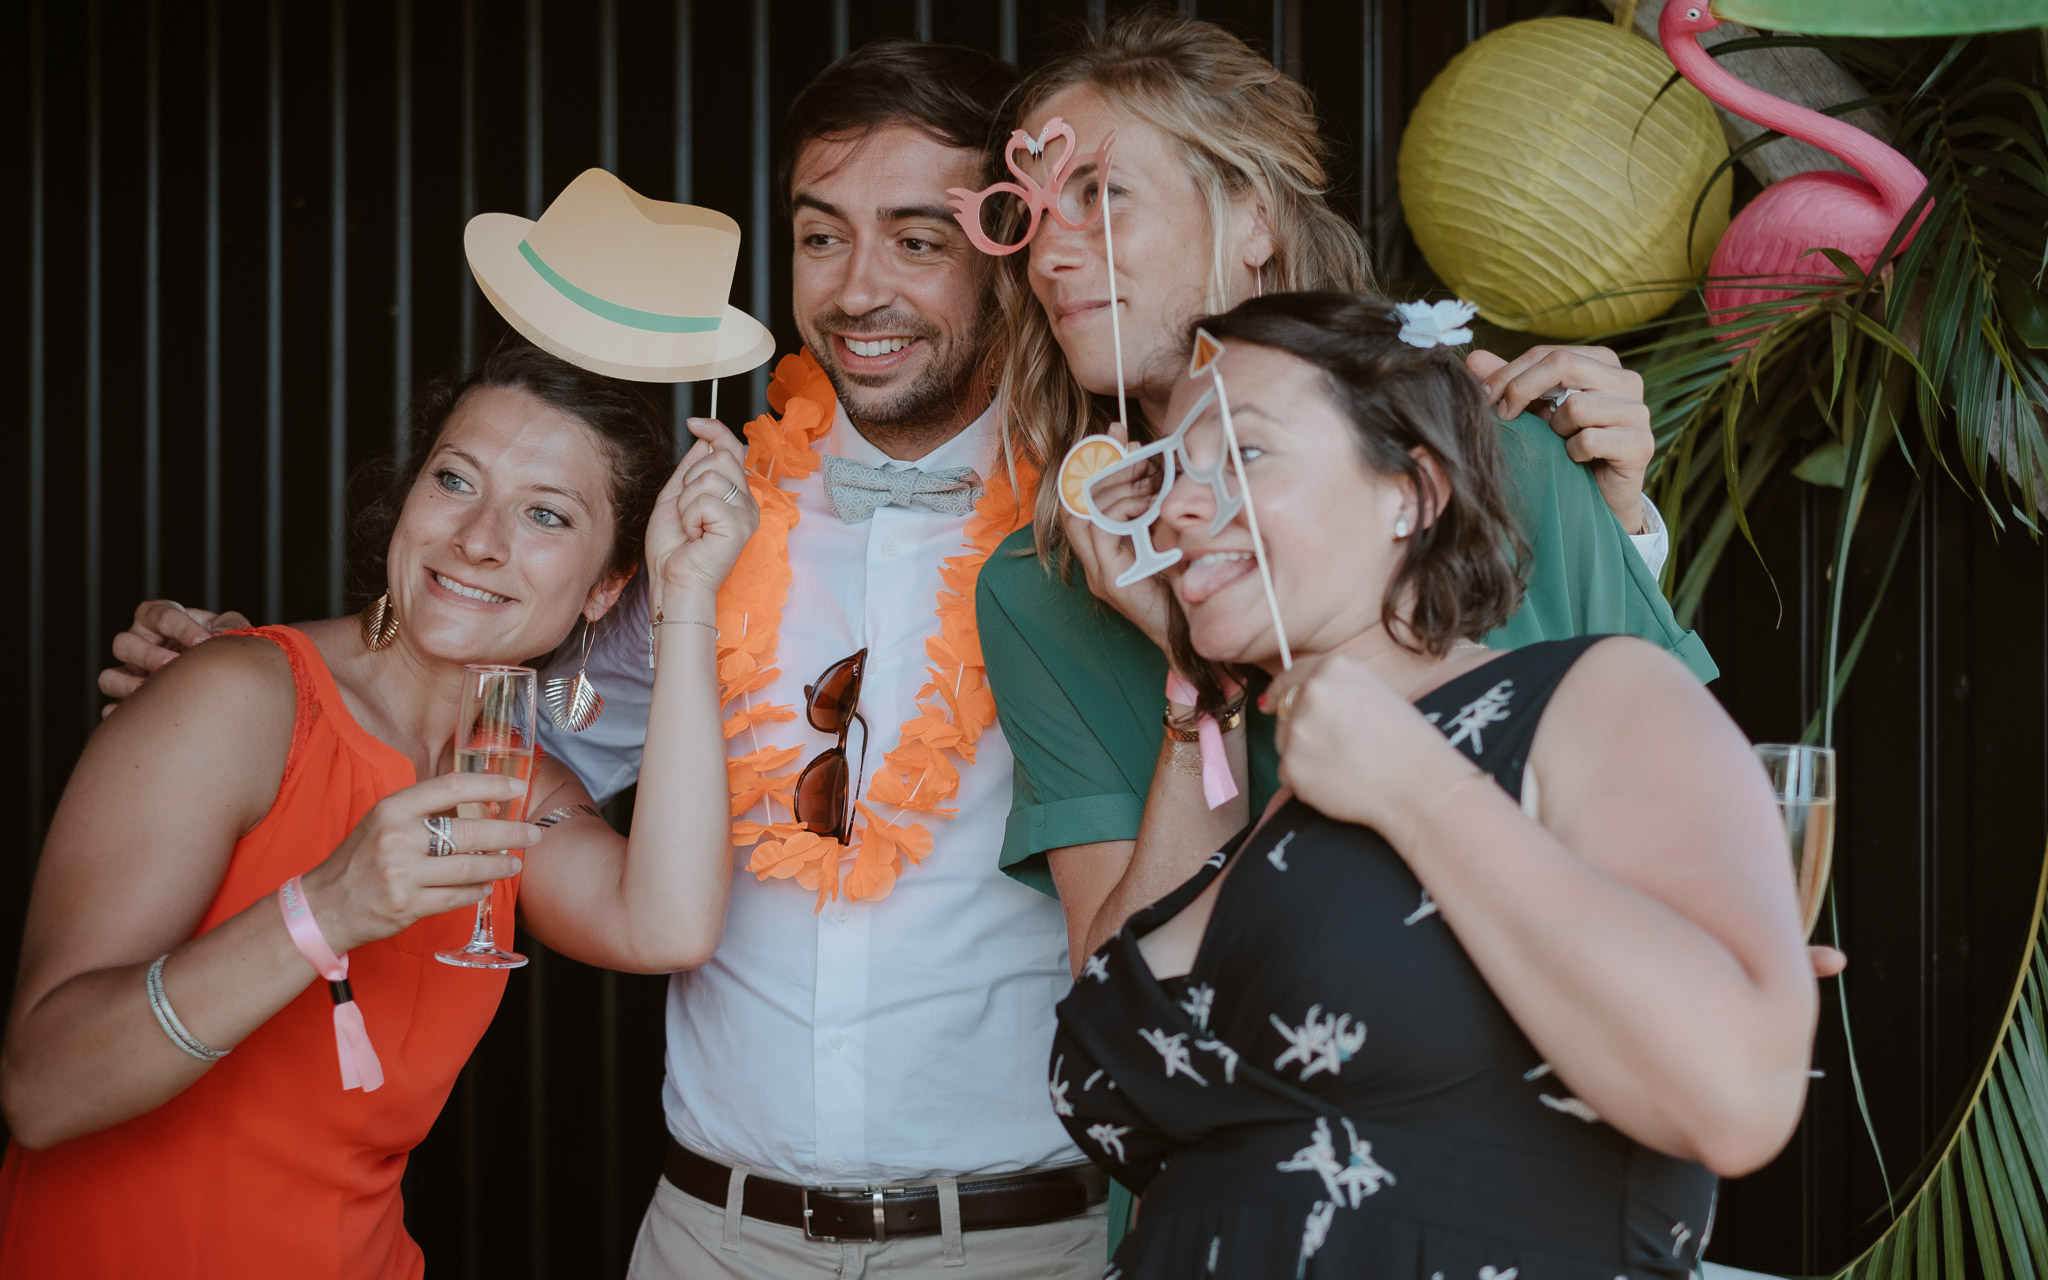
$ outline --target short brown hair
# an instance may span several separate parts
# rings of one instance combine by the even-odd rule
[[[797,95],[787,112],[776,176],[779,198],[788,212],[795,163],[804,146],[812,140],[860,136],[891,125],[909,125],[947,146],[987,152],[1003,101],[1016,82],[1016,69],[986,53],[962,46],[892,38],[871,42],[830,64]]]
[[[1368,467],[1384,476],[1404,476],[1416,487],[1422,506],[1437,513],[1410,536],[1383,598],[1380,614],[1391,638],[1411,651],[1440,657],[1460,640],[1477,640],[1506,622],[1521,604],[1525,586],[1517,569],[1527,555],[1507,498],[1509,486],[1495,422],[1480,384],[1450,347],[1418,348],[1401,341],[1393,303],[1373,295],[1336,292],[1268,294],[1196,323],[1225,344],[1268,346],[1321,369],[1328,398],[1350,419],[1355,444]],[[1222,677],[1233,673],[1194,654],[1184,615],[1170,614],[1170,649],[1175,665],[1195,680],[1207,711],[1222,706]],[[1427,450],[1441,472],[1447,491],[1439,493],[1411,450]]]

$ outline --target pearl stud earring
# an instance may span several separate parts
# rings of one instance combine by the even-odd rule
[[[1398,518],[1393,531],[1396,539],[1408,537],[1410,529],[1408,518],[1404,515]]]

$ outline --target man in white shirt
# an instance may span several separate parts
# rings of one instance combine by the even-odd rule
[[[1055,1005],[1070,984],[1060,906],[1000,873],[995,855],[1010,808],[1012,756],[993,725],[976,742],[947,816],[890,812],[928,827],[933,849],[879,900],[826,902],[794,881],[737,874],[724,939],[710,964],[671,979],[664,1105],[673,1145],[629,1271],[632,1277],[917,1274],[966,1265],[973,1276],[1099,1276],[1104,1260],[1103,1183],[1060,1129],[1046,1095],[1045,1064]],[[896,42],[870,46],[827,69],[790,107],[784,189],[794,223],[793,304],[799,330],[838,394],[838,411],[816,452],[884,473],[993,474],[999,443],[987,377],[989,259],[972,247],[948,209],[946,188],[982,185],[986,139],[1011,71],[970,50]],[[826,465],[791,484],[800,518],[787,537],[791,584],[781,616],[775,680],[751,698],[797,708],[797,720],[762,727],[760,742],[801,747],[791,773],[840,741],[805,717],[806,691],[832,664],[866,651],[848,758],[871,780],[927,682],[942,559],[962,554],[968,511],[833,500]],[[627,599],[589,662],[607,709],[584,735],[545,734],[545,744],[602,796],[636,780],[648,693],[646,597]],[[787,821],[789,809],[755,806],[740,818]]]

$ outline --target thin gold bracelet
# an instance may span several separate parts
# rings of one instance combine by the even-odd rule
[[[1161,718],[1167,735],[1177,742],[1199,742],[1199,728],[1185,728],[1175,722],[1173,709],[1176,704],[1169,703]],[[1225,709],[1217,718],[1220,730],[1226,733],[1234,731],[1241,727],[1244,721],[1246,702],[1242,699],[1235,704]]]

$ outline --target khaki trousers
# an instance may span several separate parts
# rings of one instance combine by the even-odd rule
[[[627,1280],[699,1280],[722,1277],[731,1280],[879,1280],[883,1277],[928,1277],[943,1280],[1099,1280],[1107,1262],[1106,1206],[1098,1204],[1077,1217],[1039,1226],[962,1232],[952,1259],[940,1234],[909,1236],[879,1242],[807,1240],[800,1229],[762,1222],[688,1196],[660,1178],[636,1241]]]

